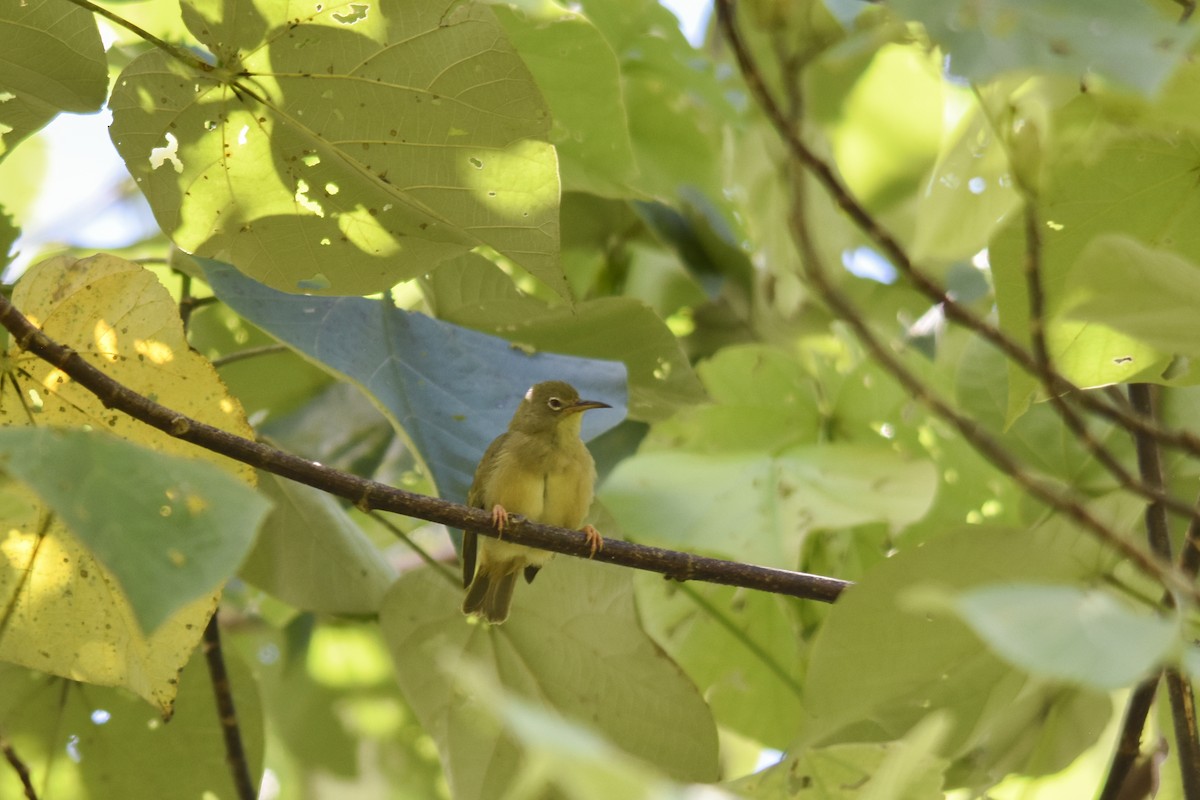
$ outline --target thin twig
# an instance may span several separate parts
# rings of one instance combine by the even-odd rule
[[[241,361],[268,355],[288,352],[289,348],[285,344],[275,343],[249,348],[212,359],[213,366],[219,368]],[[1200,524],[1200,519],[1196,520]]]
[[[258,794],[253,782],[243,743],[230,682],[223,655],[218,619],[218,614],[214,611],[204,632],[203,649],[209,671],[225,745],[226,758],[239,800],[255,800]]]
[[[333,469],[203,423],[157,403],[118,382],[83,359],[77,352],[48,338],[6,299],[0,296],[0,324],[10,331],[17,346],[47,361],[96,396],[108,408],[114,408],[177,439],[191,443],[249,465],[350,500],[362,511],[379,509],[496,537],[490,512],[410,492]],[[606,538],[594,560],[663,574],[678,580],[697,580],[736,586],[832,603],[850,583],[840,579],[729,561]],[[505,540],[572,556],[590,558],[592,550],[585,533],[536,523],[514,516],[504,528]]]
[[[86,0],[68,0],[73,4],[99,15],[126,29],[162,50],[172,57],[190,67],[207,73],[214,71],[214,67],[183,48],[169,43],[157,37],[133,23],[123,18],[109,10]]]
[[[803,699],[803,687],[763,646],[749,636],[746,630],[737,626],[723,610],[713,605],[697,590],[684,584],[679,588],[713,620],[753,655],[771,672],[799,699]]]
[[[810,280],[830,308],[848,324],[875,361],[881,366],[916,399],[957,430],[972,447],[1001,472],[1008,475],[1031,495],[1061,512],[1133,563],[1140,570],[1156,579],[1167,589],[1180,592],[1200,602],[1200,593],[1177,573],[1170,564],[1138,547],[1100,521],[1078,500],[1035,478],[998,440],[969,418],[953,409],[947,402],[934,393],[885,346],[863,320],[862,315],[850,300],[832,284],[824,270],[800,208],[793,208],[792,224]]]
[[[5,759],[16,772],[23,787],[25,798],[29,800],[38,800],[36,791],[33,785],[31,775],[28,767],[16,752],[11,742],[0,732],[0,752],[3,752]]]
[[[1132,692],[1127,703],[1125,713],[1112,762],[1108,771],[1104,785],[1096,800],[1118,800],[1128,775],[1141,752],[1141,736],[1158,687],[1161,676],[1160,672],[1139,683]]]
[[[1200,738],[1198,740],[1195,698],[1190,680],[1174,667],[1170,667],[1164,670],[1172,712],[1172,718],[1184,796],[1185,800],[1200,800]]]
[[[853,196],[836,175],[832,167],[816,155],[802,140],[766,86],[759,68],[738,30],[734,16],[733,0],[716,0],[717,20],[735,54],[744,80],[760,106],[793,155],[822,185],[834,201],[879,248],[888,259],[924,295],[941,306],[947,319],[976,332],[1029,374],[1036,375],[1037,371],[1032,354],[1002,331],[953,299],[944,287],[916,266],[899,243]],[[1072,394],[1085,409],[1126,427],[1153,437],[1163,445],[1184,450],[1194,455],[1200,455],[1200,437],[1189,431],[1166,429],[1110,404],[1076,386],[1058,373],[1050,372],[1055,394]]]
[[[1177,669],[1170,667],[1164,670],[1170,704],[1185,800],[1200,800],[1200,733],[1197,729],[1194,694],[1191,685]],[[1146,507],[1145,520],[1148,540],[1153,551],[1163,558],[1171,558],[1171,548],[1165,510],[1160,503],[1151,503]],[[1139,470],[1147,484],[1161,486],[1165,484],[1159,449],[1151,437],[1135,434]],[[1155,393],[1152,386],[1145,384],[1131,384],[1128,389],[1130,404],[1136,412],[1148,418],[1156,417]],[[1174,598],[1169,596],[1165,599],[1168,606],[1174,606]]]
[[[1200,524],[1200,509],[1169,494],[1164,483],[1150,480],[1143,468],[1141,478],[1131,472],[1106,448],[1094,437],[1085,422],[1055,389],[1053,376],[1054,372],[1045,336],[1045,305],[1041,266],[1042,255],[1041,220],[1036,198],[1027,194],[1024,213],[1026,247],[1024,258],[1024,267],[1029,307],[1029,328],[1036,373],[1050,402],[1074,437],[1120,484],[1149,501],[1152,505],[1187,518],[1194,524]],[[1139,455],[1144,441],[1152,450],[1157,461],[1157,448],[1152,438],[1139,434]],[[1167,545],[1166,551],[1156,549],[1157,554],[1165,560],[1170,560],[1169,544],[1164,530],[1161,541]]]
[[[417,544],[409,535],[393,522],[377,511],[370,511],[369,515],[403,542],[427,565],[448,579],[456,588],[461,587],[460,579],[456,571],[451,569],[428,553],[426,549]]]

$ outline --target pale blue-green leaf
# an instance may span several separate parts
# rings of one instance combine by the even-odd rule
[[[1014,583],[974,587],[963,592],[954,600],[954,607],[975,632],[1001,657],[1035,675],[1069,681],[1103,690],[1112,690],[1132,685],[1161,663],[1178,640],[1178,625],[1171,620],[1136,610],[1106,592],[1064,585]]]
[[[244,579],[299,609],[332,614],[372,614],[377,612],[385,591],[395,577],[395,572],[343,508],[327,493],[259,471],[259,490],[275,504],[263,525],[256,543],[239,572]]]
[[[786,757],[777,764],[733,784],[741,796],[763,800],[786,798],[790,800],[922,800],[941,796],[948,761],[937,752],[950,724],[946,714],[935,712],[919,723],[902,740],[879,743],[837,744],[819,748],[799,748],[797,753]]]
[[[199,260],[215,293],[239,314],[328,369],[354,382],[376,400],[390,420],[409,438],[428,467],[443,498],[464,501],[477,463],[490,441],[503,432],[530,384],[555,378],[573,383],[584,396],[609,403],[614,408],[590,412],[584,418],[584,436],[587,440],[619,424],[626,412],[626,370],[622,364],[546,353],[529,354],[503,340],[393,307],[390,302],[353,297],[335,298],[289,295],[255,282],[223,263]]]
[[[1081,77],[1092,73],[1125,85],[1147,95],[1154,93],[1180,64],[1197,32],[1195,26],[1181,25],[1158,5],[1120,0],[1090,0],[1084,3],[1066,3],[1053,0],[898,0],[890,5],[902,16],[922,22],[930,35],[947,52],[949,73],[982,83],[1008,71],[1043,70]]]
[[[237,569],[253,543],[257,531],[271,504],[246,484],[212,464],[152,451],[106,434],[85,431],[42,428],[11,428],[0,430],[0,468],[32,490],[118,579],[144,632],[153,632],[170,614],[192,600],[218,589]]]
[[[695,791],[673,781],[660,770],[622,751],[588,727],[560,716],[506,690],[488,676],[486,670],[460,661],[456,675],[463,690],[477,699],[479,709],[494,716],[522,747],[523,757],[515,783],[525,789],[538,785],[572,800],[688,800]],[[704,800],[733,800],[735,796],[714,787],[705,787]]]
[[[510,619],[502,626],[488,626],[463,617],[459,610],[463,592],[456,582],[426,568],[403,575],[388,593],[381,611],[381,627],[396,664],[397,680],[418,717],[437,744],[453,795],[460,800],[506,797],[527,758],[523,737],[506,734],[483,710],[457,677],[457,664],[477,665],[486,679],[564,719],[587,727],[624,752],[656,766],[674,780],[711,781],[717,777],[716,728],[699,691],[638,626],[628,571],[561,557],[545,567],[533,584],[517,586]]]
[[[920,519],[931,506],[937,486],[937,475],[931,463],[910,460],[883,446],[838,444],[794,447],[776,456],[752,452],[711,453],[645,452],[621,462],[605,482],[598,496],[625,530],[636,540],[705,551],[776,566],[794,567],[804,536],[813,530],[846,528],[870,522],[884,522],[896,530]]]
[[[423,283],[438,318],[504,338],[525,351],[544,350],[590,358],[624,362],[628,372],[629,412],[634,419],[649,421],[664,419],[682,406],[690,405],[703,398],[703,390],[677,338],[658,315],[643,303],[631,297],[602,297],[583,301],[572,307],[550,307],[540,300],[521,294],[502,271],[479,255],[472,254],[445,264]]]

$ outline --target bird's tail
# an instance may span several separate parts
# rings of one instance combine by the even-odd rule
[[[516,570],[498,571],[493,565],[483,564],[476,573],[468,589],[462,607],[463,614],[477,614],[487,621],[497,625],[507,619],[518,573]]]

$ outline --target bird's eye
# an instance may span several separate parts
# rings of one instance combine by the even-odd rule
[[[559,411],[564,408],[564,404],[558,397],[550,397],[547,401],[547,406],[554,411]]]

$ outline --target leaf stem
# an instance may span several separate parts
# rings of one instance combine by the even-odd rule
[[[683,583],[679,588],[694,602],[760,661],[765,666],[799,699],[803,700],[803,689],[798,681],[790,674],[757,642],[748,636],[745,631],[737,627],[729,617],[700,594],[698,590]]]
[[[150,33],[139,26],[123,18],[111,11],[88,0],[67,0],[78,6],[101,16],[133,33],[162,50],[177,60],[195,69],[205,72],[214,72],[214,67],[185,49],[167,42]]]

